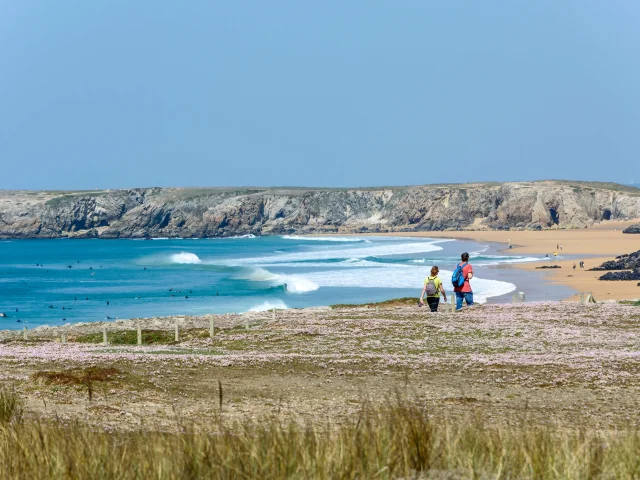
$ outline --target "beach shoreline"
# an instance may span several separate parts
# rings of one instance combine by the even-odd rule
[[[597,300],[630,300],[640,298],[640,288],[637,281],[599,281],[598,277],[607,272],[587,270],[619,255],[631,253],[640,249],[640,235],[621,233],[628,226],[638,223],[638,219],[627,221],[610,221],[597,224],[587,229],[553,229],[536,231],[490,230],[471,230],[376,233],[372,236],[395,236],[425,238],[442,238],[501,244],[506,247],[500,251],[521,254],[549,255],[549,262],[531,262],[510,264],[504,268],[512,267],[527,271],[543,271],[536,268],[545,265],[557,265],[562,268],[545,270],[543,279],[551,285],[564,285],[578,292],[564,300],[578,300],[580,292],[591,292]],[[585,261],[585,268],[573,270],[573,262]],[[563,249],[558,251],[559,259],[553,257],[557,245],[562,245]],[[571,255],[570,259],[563,258]]]

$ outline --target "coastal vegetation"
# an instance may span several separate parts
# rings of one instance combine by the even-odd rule
[[[408,306],[414,306],[418,303],[416,297],[403,297],[401,298],[397,298],[384,301],[364,304],[337,304],[331,305],[331,308],[336,309],[363,308],[378,307],[385,307]]]
[[[640,336],[640,312],[634,304],[553,302],[479,306],[461,312],[432,314],[402,299],[377,305],[300,309],[266,312],[215,316],[215,336],[209,339],[209,317],[181,317],[179,342],[174,341],[174,318],[160,318],[35,329],[25,342],[20,331],[1,331],[0,366],[0,478],[496,478],[632,478],[640,476],[640,363],[637,352]],[[137,324],[152,336],[140,347],[133,342]],[[103,326],[108,326],[109,345],[101,344]]]
[[[193,427],[187,418],[175,417],[177,429],[173,432],[123,431],[95,430],[81,423],[23,417],[21,402],[15,394],[5,390],[0,393],[0,477],[5,478],[94,478],[99,479],[242,478],[496,478],[500,479],[635,478],[640,475],[640,432],[636,430],[619,431],[532,423],[525,412],[507,425],[496,425],[479,415],[460,418],[435,417],[419,402],[397,396],[380,407],[361,405],[357,414],[336,425],[317,425],[275,416],[227,420],[222,412],[212,421],[209,432]]]

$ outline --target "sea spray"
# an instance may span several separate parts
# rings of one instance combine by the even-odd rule
[[[172,254],[170,257],[171,262],[177,264],[201,264],[202,262],[200,258],[196,254],[188,252],[181,252],[176,254]]]
[[[268,311],[274,309],[288,309],[288,307],[283,301],[279,300],[274,300],[272,301],[266,301],[262,303],[256,305],[250,308],[247,312],[261,312]]]

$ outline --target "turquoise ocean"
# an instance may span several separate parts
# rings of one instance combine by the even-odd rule
[[[258,311],[276,308],[296,308],[344,303],[364,303],[406,296],[417,296],[432,265],[439,265],[445,286],[449,291],[451,273],[462,251],[469,251],[476,274],[473,284],[476,301],[510,301],[512,292],[526,284],[528,290],[542,299],[560,298],[571,292],[538,288],[542,278],[516,269],[499,268],[514,263],[544,260],[538,256],[509,255],[499,250],[500,246],[464,241],[399,237],[322,237],[266,236],[217,239],[92,240],[0,240],[0,311],[7,316],[0,319],[0,330],[110,319],[175,315]]]

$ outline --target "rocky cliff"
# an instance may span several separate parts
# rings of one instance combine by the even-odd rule
[[[603,220],[640,218],[640,189],[613,184],[545,181],[525,183],[442,185],[407,187],[343,189],[255,188],[146,188],[123,190],[60,192],[30,191],[0,191],[0,238],[17,238],[98,237],[105,238],[178,237],[214,237],[256,234],[422,231],[454,229],[511,229],[584,228]]]

